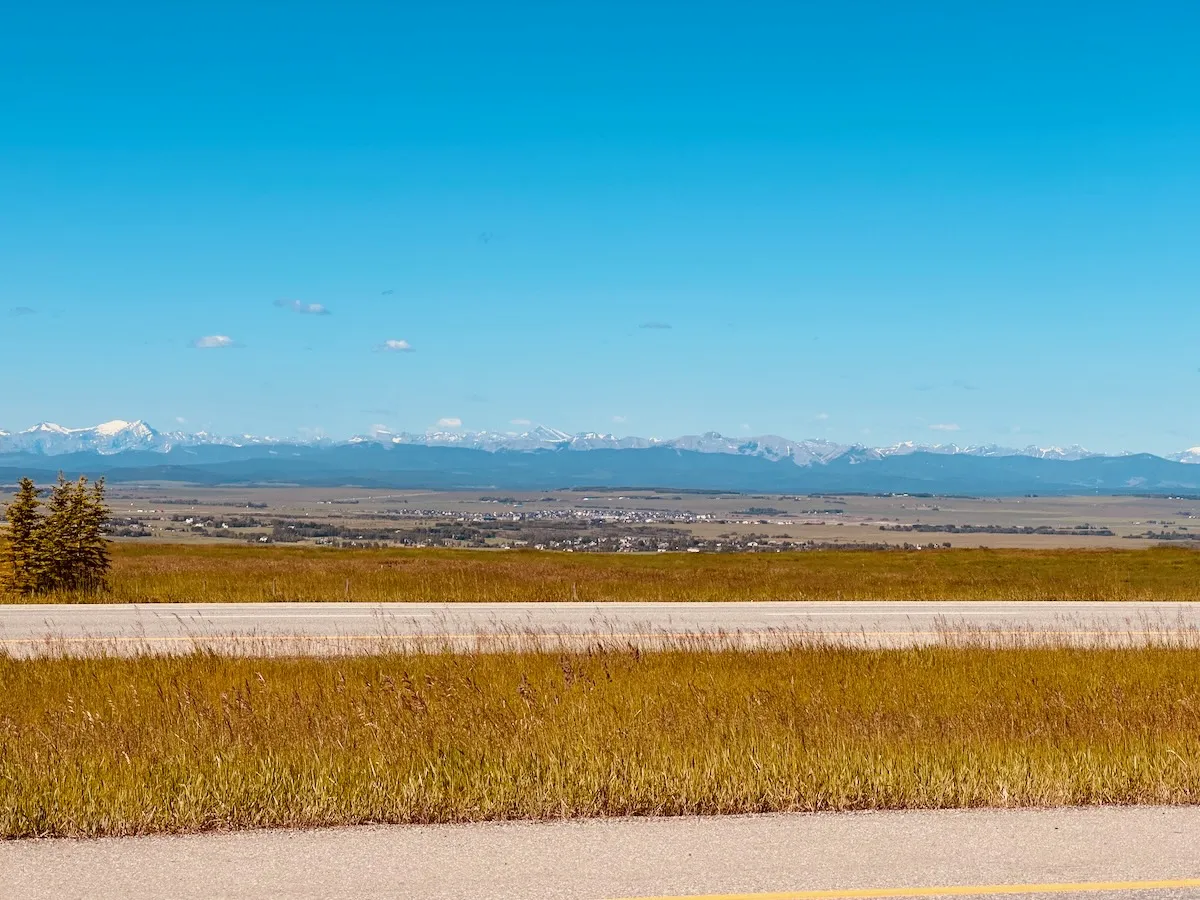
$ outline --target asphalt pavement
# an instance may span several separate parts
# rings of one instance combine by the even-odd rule
[[[269,650],[314,653],[357,650],[390,641],[413,640],[468,649],[478,645],[481,636],[504,642],[547,635],[568,643],[597,638],[652,646],[666,639],[720,635],[765,642],[814,636],[884,646],[906,646],[956,637],[983,635],[1082,642],[1111,641],[1139,643],[1164,639],[1195,641],[1200,637],[1200,602],[899,602],[895,601],[817,602],[782,601],[729,603],[328,603],[41,605],[0,605],[0,648],[17,655],[103,644],[115,651],[174,650],[239,641]]]
[[[717,897],[747,900],[824,897],[965,896],[1200,898],[1200,808],[1106,808],[1053,810],[989,810],[659,819],[623,819],[546,823],[371,827],[115,839],[0,842],[0,898],[28,900],[83,898],[239,898],[420,898],[424,900],[578,900]]]

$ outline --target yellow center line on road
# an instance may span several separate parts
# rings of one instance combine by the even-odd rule
[[[1200,888],[1200,879],[1177,879],[1177,880],[990,885],[968,886],[903,887],[836,890],[817,890],[782,892],[693,895],[667,895],[632,898],[626,900],[859,900],[863,898],[893,898],[1057,894],[1129,891],[1166,890],[1188,888]]]
[[[551,638],[608,639],[780,637],[999,637],[1010,636],[1033,637],[1130,637],[1163,636],[1176,634],[1168,630],[986,630],[981,631],[919,630],[888,631],[860,630],[848,631],[788,630],[706,632],[699,631],[627,633],[623,632],[491,631],[447,633],[315,634],[294,633],[286,634],[264,634],[252,632],[156,636],[64,636],[46,635],[38,637],[0,639],[0,645],[15,645],[48,643],[161,642],[244,639],[267,640],[425,640],[476,638]]]

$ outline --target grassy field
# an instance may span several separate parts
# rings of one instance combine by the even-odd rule
[[[252,659],[199,653],[178,657],[0,659],[0,837],[75,836],[376,822],[446,822],[576,816],[740,813],[761,811],[1200,802],[1200,650],[935,647],[917,650],[859,650],[809,645],[780,651],[714,650],[635,652],[384,655],[336,659]]]
[[[112,592],[92,599],[114,602],[321,600],[510,601],[765,600],[769,599],[1200,600],[1200,552],[1177,548],[1122,550],[1043,550],[825,551],[801,553],[608,555],[533,551],[386,550],[123,543],[115,546]],[[50,595],[40,600],[84,599]],[[0,600],[15,602],[17,597],[0,595]]]

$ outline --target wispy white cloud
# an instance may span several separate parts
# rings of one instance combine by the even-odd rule
[[[288,309],[301,314],[320,315],[329,315],[330,311],[324,306],[318,303],[306,303],[299,300],[292,300],[280,299],[275,301],[275,306]]]
[[[378,346],[379,350],[385,352],[414,352],[414,349],[407,340],[397,339],[388,339]]]
[[[955,432],[960,430],[959,424],[949,423],[930,424],[928,429],[943,432]]]
[[[818,421],[827,421],[830,417],[827,412],[820,412],[813,417]]]
[[[440,427],[449,428],[456,428],[461,427],[462,423],[461,419],[457,417],[443,417],[438,420],[436,424]]]
[[[212,335],[200,337],[194,340],[192,345],[196,348],[201,349],[215,349],[232,347],[236,345],[234,339],[226,335]]]
[[[529,426],[533,424],[531,420],[524,418],[515,418],[510,420],[510,424],[518,426]]]
[[[175,422],[181,425],[186,424],[187,420],[184,416],[175,416]]]
[[[611,417],[613,423],[620,424],[627,422],[627,417],[623,415],[614,415]]]

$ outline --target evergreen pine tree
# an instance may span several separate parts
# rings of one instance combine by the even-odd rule
[[[105,478],[99,478],[92,486],[89,493],[84,486],[86,479],[81,479],[79,491],[81,501],[80,544],[80,560],[83,578],[81,588],[90,591],[98,591],[105,587],[110,566],[110,559],[105,530],[110,518],[110,512],[105,501]]]
[[[40,590],[39,578],[41,574],[39,553],[40,533],[44,523],[39,511],[41,504],[36,487],[30,478],[22,478],[17,492],[7,508],[6,517],[9,527],[3,555],[8,569],[5,579],[5,587],[19,594],[29,594]]]
[[[86,534],[90,515],[90,501],[86,476],[80,476],[77,481],[68,483],[68,491],[64,532],[65,540],[65,555],[56,561],[59,572],[59,586],[70,590],[88,589],[88,555]]]
[[[72,569],[75,555],[72,551],[74,527],[72,521],[72,501],[76,486],[60,472],[46,504],[47,514],[38,533],[35,556],[38,575],[36,590],[43,591],[72,590]]]

